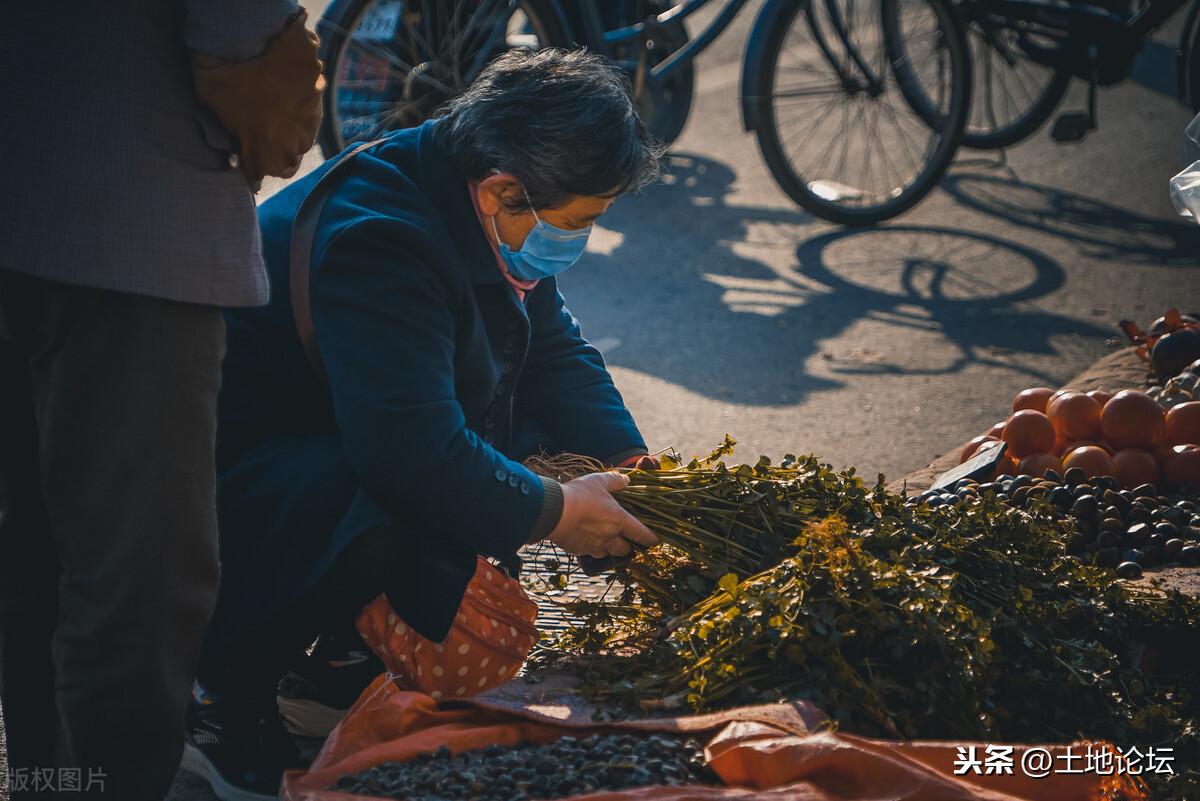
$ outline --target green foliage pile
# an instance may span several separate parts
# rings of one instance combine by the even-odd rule
[[[1158,798],[1200,798],[1200,600],[1176,592],[1117,580],[1111,571],[1082,564],[1065,554],[1062,531],[1046,510],[1021,511],[988,496],[958,508],[915,506],[877,484],[869,489],[852,471],[840,473],[810,457],[728,468],[720,462],[731,441],[705,460],[657,471],[635,471],[618,500],[658,533],[666,545],[643,553],[617,570],[618,597],[598,603],[577,602],[572,612],[584,622],[562,635],[546,654],[570,657],[585,676],[585,691],[617,712],[686,707],[700,711],[774,700],[810,699],[845,730],[872,736],[1019,742],[1108,740],[1123,748],[1173,748],[1175,775],[1146,775]]]

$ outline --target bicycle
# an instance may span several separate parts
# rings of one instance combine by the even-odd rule
[[[986,77],[985,92],[993,92],[996,83],[1006,81],[1017,71],[1032,65],[1047,79],[1040,92],[1026,92],[1026,108],[1008,123],[980,124],[965,133],[963,145],[982,148],[1005,147],[1027,138],[1052,116],[1058,108],[1073,77],[1088,82],[1087,112],[1069,112],[1057,117],[1051,133],[1056,142],[1079,141],[1097,126],[1096,87],[1116,85],[1130,76],[1137,53],[1157,30],[1190,0],[1146,0],[1133,9],[1127,0],[1098,0],[1064,3],[1053,0],[959,0],[958,11],[974,36],[1003,55],[996,70]],[[1192,2],[1177,50],[1177,97],[1200,113],[1200,3]],[[913,99],[920,109],[920,97]]]
[[[904,212],[935,187],[959,146],[969,106],[970,68],[964,31],[949,0],[767,0],[754,21],[743,62],[742,97],[744,127],[755,134],[770,172],[788,195],[814,215],[842,224],[871,224]],[[326,121],[321,140],[328,153],[389,128],[419,123],[455,91],[460,91],[500,48],[508,46],[567,46],[582,41],[629,72],[635,101],[653,132],[669,142],[682,128],[690,107],[694,58],[725,31],[747,0],[726,0],[716,15],[693,39],[688,37],[683,21],[715,0],[690,0],[669,6],[642,0],[614,4],[582,2],[567,5],[542,0],[337,0],[318,25],[329,74]],[[923,98],[920,114],[910,107],[908,97]]]
[[[388,131],[418,125],[445,102],[463,91],[490,60],[505,49],[517,47],[531,49],[571,45],[566,19],[556,0],[376,0],[333,0],[316,25],[321,41],[319,54],[326,67],[327,90],[324,96],[324,115],[317,141],[328,158],[354,143],[374,139]]]

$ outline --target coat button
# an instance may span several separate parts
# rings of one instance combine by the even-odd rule
[[[524,495],[529,495],[531,491],[530,483],[523,481],[520,485],[520,492]]]
[[[494,473],[495,478],[499,481],[504,482],[508,477],[508,472],[502,467],[497,467]]]
[[[484,442],[489,445],[494,445],[494,438],[490,435],[486,435],[482,438]]]
[[[501,374],[506,375],[512,372],[513,368],[513,363],[505,361],[501,366]]]
[[[228,157],[228,163],[231,168],[235,169],[239,167],[240,163],[240,156],[236,153],[230,153]]]
[[[520,478],[518,474],[513,473],[508,476],[507,482],[511,488],[517,488],[520,482]]]

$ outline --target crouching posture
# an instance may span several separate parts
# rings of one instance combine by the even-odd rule
[[[620,195],[654,178],[658,155],[631,106],[622,74],[594,55],[553,50],[503,55],[438,118],[331,161],[262,205],[260,222],[273,295],[268,307],[231,311],[219,409],[218,488],[222,584],[198,671],[185,766],[205,773],[221,798],[274,797],[282,770],[299,764],[274,704],[280,677],[318,656],[304,651],[318,636],[355,643],[355,615],[382,592],[403,624],[436,643],[448,636],[480,555],[508,562],[522,545],[547,538],[574,555],[624,555],[633,544],[652,545],[656,538],[611,498],[626,480],[611,472],[560,483],[533,474],[520,460],[541,448],[585,454],[617,466],[644,457],[648,449],[601,359],[565,306],[554,277],[581,257],[593,222]],[[359,660],[359,656],[324,661],[308,675]]]

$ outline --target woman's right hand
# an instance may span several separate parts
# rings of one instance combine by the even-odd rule
[[[561,484],[563,495],[563,512],[558,524],[547,538],[572,555],[593,557],[624,556],[630,553],[633,544],[651,547],[659,542],[658,538],[643,524],[619,505],[611,495],[627,486],[629,479],[626,475],[612,472],[590,474]]]

